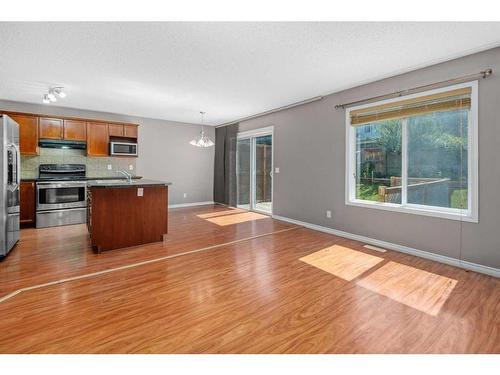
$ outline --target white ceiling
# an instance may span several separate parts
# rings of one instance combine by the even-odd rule
[[[66,86],[68,97],[58,102],[60,106],[195,123],[200,123],[199,110],[207,111],[207,122],[213,125],[233,120],[319,95],[334,92],[396,74],[500,45],[500,23],[344,23],[334,22],[300,23],[4,23],[0,24],[0,99],[40,103],[42,95],[50,85]]]

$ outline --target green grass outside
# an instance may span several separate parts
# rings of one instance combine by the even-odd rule
[[[468,193],[468,189],[455,189],[452,193],[450,198],[451,208],[463,209],[467,209],[468,200],[467,197]]]
[[[358,199],[372,201],[378,201],[378,185],[369,185],[359,184],[358,186],[357,184],[356,198]]]

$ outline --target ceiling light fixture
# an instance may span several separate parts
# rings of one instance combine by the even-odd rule
[[[49,90],[49,94],[48,92],[47,97],[49,98],[50,102],[56,102],[57,100],[56,96],[51,92]]]
[[[205,136],[204,129],[204,118],[205,112],[201,111],[200,110],[201,118],[201,129],[200,136],[190,141],[190,144],[197,147],[210,147],[214,145],[214,142],[207,136]]]
[[[64,90],[64,87],[60,86],[57,87],[49,88],[48,93],[47,93],[43,95],[42,99],[43,103],[48,104],[52,102],[56,102],[58,97],[61,98],[65,98],[67,95]]]
[[[51,91],[60,98],[64,98],[68,95],[62,90],[65,88],[61,87],[53,87]]]

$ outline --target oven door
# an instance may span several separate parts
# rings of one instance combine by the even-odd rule
[[[133,156],[137,156],[138,152],[137,151],[137,143],[111,142],[110,145],[111,148],[110,153],[112,155],[122,155]]]
[[[37,211],[45,210],[60,209],[83,207],[86,207],[86,182],[37,182]]]

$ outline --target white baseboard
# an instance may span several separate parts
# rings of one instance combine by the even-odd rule
[[[273,215],[273,218],[279,220],[306,227],[307,228],[330,234],[355,240],[365,243],[384,248],[424,258],[465,269],[481,273],[500,278],[500,269],[494,268],[449,257],[405,246],[371,238],[334,229],[300,221],[277,215]]]
[[[212,205],[215,203],[212,201],[205,201],[201,202],[197,202],[178,204],[173,204],[168,206],[168,208],[176,208],[189,207],[207,205]]]

